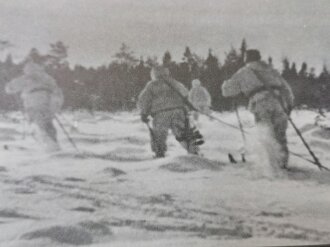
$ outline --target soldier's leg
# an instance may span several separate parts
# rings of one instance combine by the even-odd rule
[[[262,123],[265,130],[264,136],[261,136],[262,141],[264,147],[267,151],[270,165],[272,166],[274,171],[278,171],[278,168],[286,168],[288,161],[289,153],[287,145],[286,133],[287,125],[287,117],[282,109],[280,104],[276,101],[265,101],[265,104],[261,104],[260,103],[261,107],[257,108],[256,121],[258,124],[258,121]]]
[[[170,120],[168,112],[162,112],[160,113],[155,115],[153,119],[153,130],[151,134],[151,148],[154,153],[155,153],[156,157],[164,157],[167,150],[167,146],[166,144],[170,122]]]
[[[52,122],[43,121],[39,121],[38,124],[40,131],[41,140],[47,151],[56,151],[60,149],[57,141],[56,134],[56,130]]]
[[[40,111],[36,118],[35,119],[35,123],[38,125],[40,133],[40,138],[43,144],[44,144],[47,151],[55,151],[59,150],[59,146],[57,142],[56,131],[56,130],[52,121],[52,117],[50,113],[49,112],[45,110],[46,111]]]
[[[171,128],[172,132],[181,145],[186,149],[188,153],[193,154],[198,154],[199,150],[199,149],[198,145],[195,145],[195,143],[193,139],[189,138],[189,136],[187,135],[190,130],[189,119],[185,112],[182,110],[177,110],[173,112],[173,115],[171,124]]]
[[[256,124],[259,134],[259,139],[262,145],[262,151],[265,151],[268,160],[269,166],[274,168],[275,171],[278,166],[277,164],[278,148],[278,144],[275,137],[274,126],[272,119],[273,119],[273,110],[272,106],[265,101],[261,101],[255,106],[255,110],[254,112]]]
[[[57,134],[56,129],[53,123],[54,122],[50,120],[46,122],[45,125],[46,131],[48,135],[53,141],[57,143]]]
[[[284,168],[286,168],[288,164],[289,156],[289,151],[287,143],[286,131],[288,126],[288,120],[287,116],[283,111],[279,109],[276,113],[274,119],[274,131],[275,137],[278,143],[280,148],[278,157],[279,161],[279,165]]]
[[[37,127],[38,133],[38,138],[41,143],[45,144],[46,138],[47,140],[47,134],[48,136],[46,129],[46,123],[43,119],[37,118],[39,119],[35,119],[34,122]]]

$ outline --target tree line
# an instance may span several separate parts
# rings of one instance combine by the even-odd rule
[[[49,50],[46,54],[42,54],[34,47],[22,62],[15,63],[9,54],[4,61],[0,61],[0,111],[19,110],[20,103],[17,97],[6,94],[4,90],[5,84],[10,80],[22,74],[22,70],[27,59],[31,59],[36,62],[44,65],[48,73],[56,79],[58,84],[63,89],[65,100],[64,109],[87,109],[91,111],[98,110],[112,111],[131,110],[135,108],[138,95],[149,80],[152,66],[161,64],[169,68],[173,77],[184,84],[187,88],[191,88],[191,80],[198,78],[211,94],[213,109],[220,111],[233,109],[234,105],[243,103],[248,99],[242,98],[237,102],[221,96],[221,86],[224,81],[229,78],[244,65],[244,56],[247,49],[247,44],[244,38],[239,48],[232,47],[224,56],[222,63],[210,48],[205,59],[195,53],[187,46],[183,52],[181,61],[174,61],[169,51],[166,51],[161,59],[155,57],[137,58],[134,53],[126,44],[122,44],[118,52],[114,55],[113,60],[109,64],[94,68],[77,65],[71,68],[67,61],[68,53],[68,47],[60,41],[50,45]],[[281,73],[291,86],[296,98],[296,106],[303,106],[311,108],[326,109],[330,106],[330,74],[325,64],[321,73],[316,76],[314,68],[309,68],[305,61],[298,69],[295,62],[290,62],[288,58],[284,58]],[[267,62],[272,66],[272,58],[268,57]]]

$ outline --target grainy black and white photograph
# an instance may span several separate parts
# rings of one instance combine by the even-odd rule
[[[0,247],[65,247],[80,246],[103,247],[137,247],[299,246],[330,244],[330,0],[72,0],[0,0]]]

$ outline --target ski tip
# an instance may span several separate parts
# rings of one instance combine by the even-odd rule
[[[230,162],[233,163],[237,163],[237,162],[234,158],[232,154],[228,153],[228,157]]]

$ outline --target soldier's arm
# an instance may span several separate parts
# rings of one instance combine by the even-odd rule
[[[249,90],[247,86],[246,81],[251,80],[257,80],[256,76],[255,75],[249,68],[245,67],[243,67],[234,74],[230,79],[225,81],[222,86],[222,95],[225,97],[232,97],[237,96],[242,94],[246,95],[247,94]]]
[[[236,96],[240,94],[240,89],[239,82],[237,81],[232,78],[223,82],[221,89],[223,97],[231,97]]]
[[[144,89],[143,89],[138,97],[137,106],[140,111],[140,114],[143,115],[149,115],[150,113],[152,101],[152,95],[151,82],[149,82]]]

